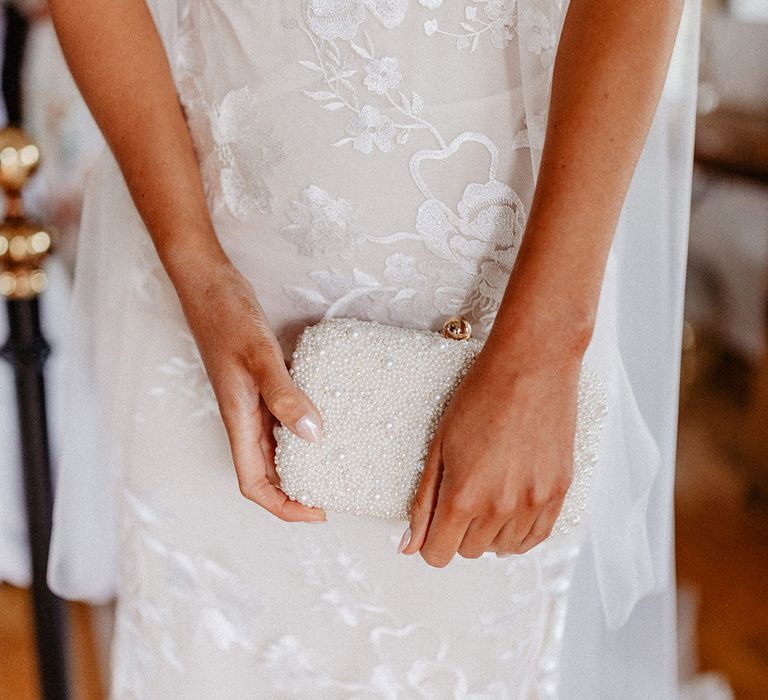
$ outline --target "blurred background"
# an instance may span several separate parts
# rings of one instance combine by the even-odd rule
[[[692,204],[678,446],[676,551],[679,589],[680,672],[684,698],[768,699],[768,0],[705,0],[702,27],[695,171]],[[41,151],[40,167],[24,189],[25,212],[55,233],[55,254],[46,260],[40,300],[43,333],[53,349],[45,368],[50,437],[55,452],[62,380],[57,346],[62,335],[71,278],[84,179],[103,143],[68,74],[42,0],[21,0],[0,5],[0,45],[5,46],[2,79],[8,114],[0,113],[0,122],[20,125]],[[24,700],[42,697],[29,573],[30,551],[12,363],[0,361],[0,699]],[[108,670],[111,608],[47,601],[53,627],[59,621],[70,650],[69,670],[78,699],[103,699]],[[9,336],[7,314],[0,299],[0,344]],[[14,282],[0,269],[0,292],[12,295]],[[0,166],[11,157],[0,149]],[[49,689],[47,697],[65,697]]]

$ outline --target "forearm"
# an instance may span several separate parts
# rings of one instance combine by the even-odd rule
[[[202,260],[209,266],[227,262],[211,223],[198,166],[191,139],[177,95],[163,46],[145,2],[141,0],[50,0],[50,9],[67,62],[82,94],[118,162],[135,203],[151,235],[165,267],[175,280],[199,275],[203,271]]]
[[[635,166],[642,150],[663,86],[682,9],[682,0],[647,0],[641,3],[618,3],[613,0],[571,0],[557,51],[547,129],[537,185],[521,247],[488,342],[501,356],[531,348],[533,361],[547,362],[553,357],[580,357],[591,337],[602,282],[613,235]]]

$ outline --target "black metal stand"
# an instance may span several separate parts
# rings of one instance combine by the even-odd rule
[[[11,4],[4,3],[4,7],[6,28],[3,65],[1,76],[2,91],[5,101],[9,124],[22,124],[22,106],[21,70],[28,32],[28,23],[22,14]]]
[[[32,592],[40,678],[42,697],[46,700],[66,700],[68,696],[68,658],[66,650],[66,610],[64,602],[50,591],[46,582],[46,576],[52,519],[52,488],[43,371],[50,349],[41,332],[38,298],[21,300],[7,300],[10,335],[0,353],[14,367],[18,410],[32,570]]]

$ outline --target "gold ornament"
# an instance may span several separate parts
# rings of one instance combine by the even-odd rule
[[[43,267],[44,260],[51,251],[54,235],[52,230],[29,220],[25,215],[22,196],[23,188],[36,170],[40,161],[39,149],[30,141],[22,130],[14,127],[8,127],[0,131],[0,186],[4,190],[6,201],[4,217],[0,225],[0,294],[14,300],[33,298],[47,287],[47,277]]]

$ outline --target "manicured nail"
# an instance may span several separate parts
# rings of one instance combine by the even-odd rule
[[[506,553],[496,553],[497,558],[505,558],[513,556],[516,553],[512,552],[508,552]]]
[[[402,553],[405,548],[407,547],[410,542],[412,533],[409,525],[403,534],[397,549],[398,553]]]
[[[315,418],[309,414],[306,414],[298,420],[294,426],[294,430],[299,437],[310,442],[318,442],[322,437],[322,433],[319,425]]]

